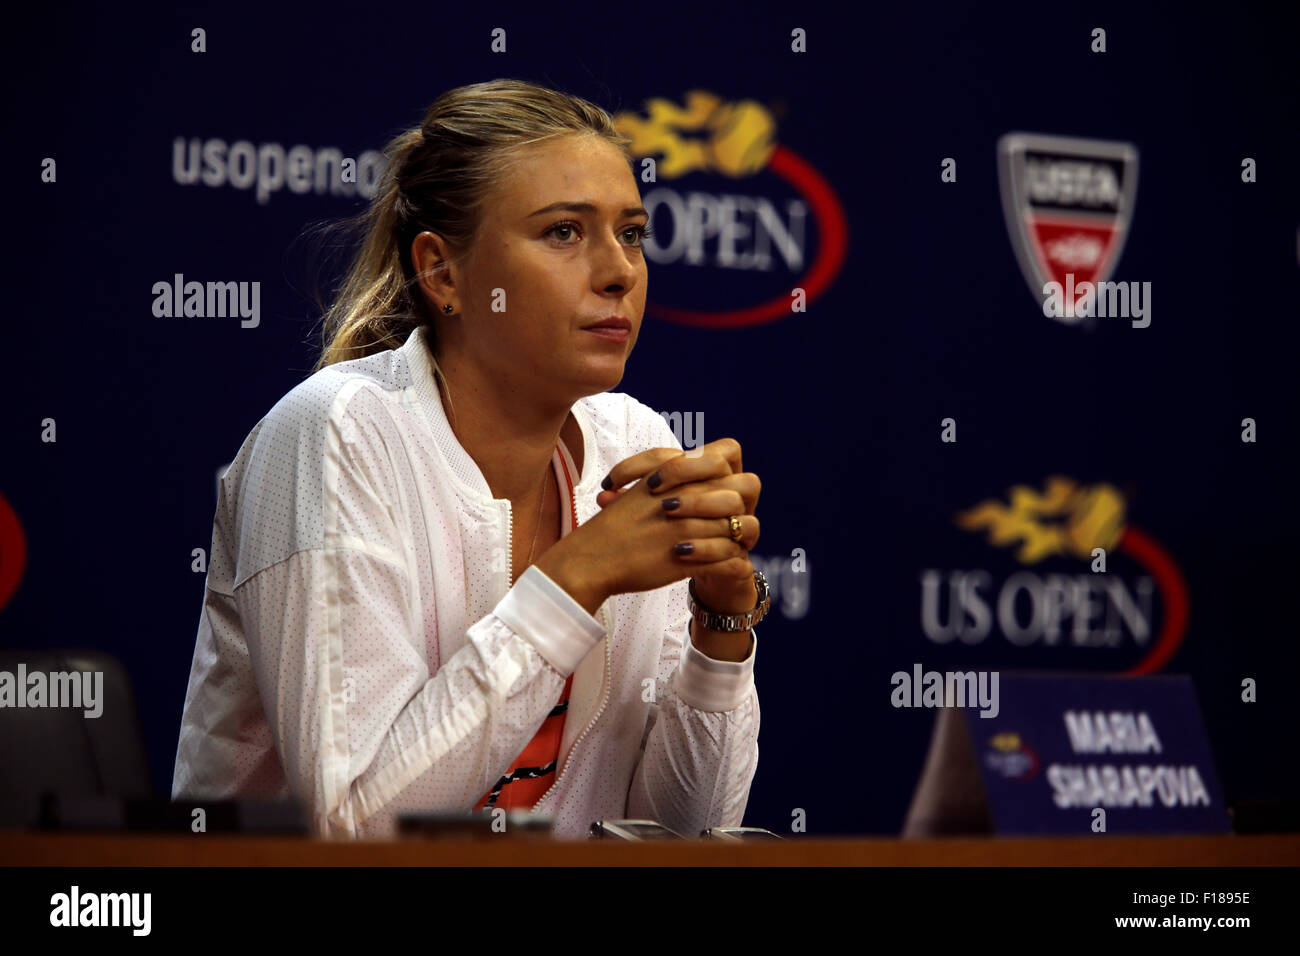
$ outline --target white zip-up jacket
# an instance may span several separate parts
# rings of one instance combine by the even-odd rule
[[[758,759],[759,703],[752,675],[758,639],[745,662],[714,661],[692,646],[685,579],[657,590],[611,596],[593,616],[534,565],[511,582],[511,504],[493,496],[479,468],[457,440],[446,418],[424,335],[412,333],[403,347],[323,368],[290,391],[256,424],[221,479],[204,600],[181,726],[172,799],[297,797],[319,836],[392,838],[398,813],[411,810],[468,811],[508,768],[538,730],[574,674],[555,783],[532,810],[553,817],[558,837],[581,838],[595,819],[650,818],[691,837],[708,827],[741,825]],[[583,466],[572,497],[579,526],[596,513],[600,482],[616,463],[649,447],[682,447],[661,415],[625,393],[605,392],[571,406],[583,440]]]

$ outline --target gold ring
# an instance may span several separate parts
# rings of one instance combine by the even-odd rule
[[[729,534],[732,540],[738,542],[742,541],[742,530],[741,521],[739,516],[730,516],[729,521],[730,525]]]

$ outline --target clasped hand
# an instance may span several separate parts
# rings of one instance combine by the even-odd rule
[[[698,599],[710,609],[724,613],[742,613],[753,608],[758,600],[749,553],[759,539],[760,523],[754,514],[761,488],[757,474],[743,472],[741,445],[732,438],[721,438],[697,449],[653,448],[619,462],[612,468],[596,501],[602,510],[638,487],[659,500],[665,517],[679,524],[675,535],[678,545],[690,544],[686,553],[678,546],[673,552],[676,561],[699,566],[692,574]],[[732,540],[729,516],[740,516],[741,541]]]

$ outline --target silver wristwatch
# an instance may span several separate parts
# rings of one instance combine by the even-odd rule
[[[758,598],[756,606],[748,612],[726,614],[713,611],[700,604],[696,596],[694,578],[690,580],[688,588],[688,606],[694,621],[706,629],[724,632],[740,632],[749,630],[764,618],[770,607],[770,593],[768,583],[762,570],[755,570],[754,577]]]

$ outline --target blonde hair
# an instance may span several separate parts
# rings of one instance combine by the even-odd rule
[[[323,316],[322,351],[314,369],[401,346],[415,329],[424,327],[431,354],[434,346],[434,316],[419,288],[411,259],[412,240],[423,231],[432,231],[446,240],[456,261],[471,251],[481,222],[484,201],[518,161],[520,148],[567,134],[599,135],[620,149],[633,169],[629,138],[617,131],[608,112],[584,99],[520,80],[496,79],[450,89],[432,102],[420,126],[399,133],[383,149],[388,161],[370,205],[360,215],[341,221],[344,229],[360,228],[365,236],[338,288],[336,299]]]

